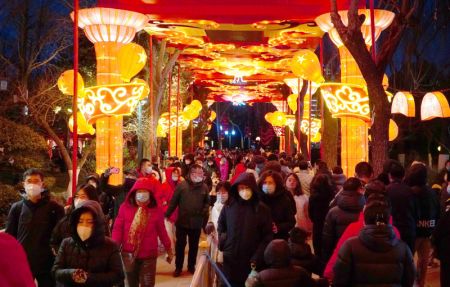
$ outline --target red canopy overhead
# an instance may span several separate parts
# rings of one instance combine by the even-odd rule
[[[223,0],[121,0],[98,0],[98,7],[107,7],[123,9],[135,11],[151,15],[155,19],[206,19],[215,21],[219,23],[233,23],[238,24],[259,22],[265,20],[296,20],[302,22],[313,21],[315,17],[330,11],[330,0]],[[338,9],[348,9],[349,0],[338,0]]]

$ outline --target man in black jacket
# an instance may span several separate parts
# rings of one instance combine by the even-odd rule
[[[204,182],[204,172],[202,166],[194,164],[190,167],[187,179],[177,185],[165,215],[168,219],[178,206],[178,217],[175,224],[176,226],[176,257],[175,261],[176,269],[173,275],[177,277],[181,275],[184,259],[184,254],[187,238],[189,238],[188,271],[193,274],[195,271],[196,260],[200,235],[203,224],[207,222],[209,207],[209,190],[207,186]]]
[[[401,238],[409,247],[414,255],[415,248],[414,248],[416,236],[417,206],[417,200],[410,187],[402,182],[405,174],[405,171],[403,167],[399,162],[396,161],[391,163],[390,169],[388,173],[390,183],[386,188],[387,192],[392,208],[393,225],[400,231]]]
[[[54,257],[50,247],[50,240],[53,229],[59,220],[64,216],[64,208],[50,199],[48,190],[44,190],[43,186],[44,176],[39,170],[33,169],[29,169],[23,174],[24,186],[26,194],[24,199],[13,204],[9,213],[5,231],[15,237],[22,245],[27,255],[28,260],[33,275],[39,285],[45,287],[50,286],[54,286],[54,281],[51,275],[51,269],[54,261]]]

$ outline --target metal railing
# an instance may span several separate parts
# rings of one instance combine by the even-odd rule
[[[231,287],[231,285],[226,278],[224,274],[220,268],[207,252],[205,251],[200,257],[198,262],[197,267],[192,279],[190,287]]]

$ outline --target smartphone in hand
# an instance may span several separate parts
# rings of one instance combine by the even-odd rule
[[[120,169],[116,167],[112,167],[110,170],[110,173],[113,174],[118,174],[120,171]]]

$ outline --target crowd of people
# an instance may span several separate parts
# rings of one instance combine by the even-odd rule
[[[169,265],[175,256],[174,278],[183,275],[186,249],[188,244],[187,272],[195,274],[200,237],[204,233],[209,243],[211,256],[232,286],[425,286],[428,264],[437,258],[440,262],[441,286],[450,286],[450,160],[436,178],[430,179],[429,168],[423,162],[414,162],[406,169],[396,160],[386,160],[381,174],[376,174],[369,163],[361,162],[356,165],[353,176],[346,177],[339,166],[331,168],[323,161],[317,160],[313,166],[299,154],[273,153],[255,151],[199,150],[193,154],[185,154],[181,160],[173,156],[161,162],[158,158],[143,159],[136,170],[125,171],[123,185],[109,185],[108,178],[118,170],[110,168],[100,175],[89,175],[64,207],[53,201],[44,184],[44,174],[36,169],[27,170],[23,176],[23,199],[13,204],[8,216],[5,234],[0,234],[0,247],[19,246],[14,257],[22,271],[3,273],[9,269],[1,264],[0,286],[62,286],[155,286],[157,258],[164,254]]]

